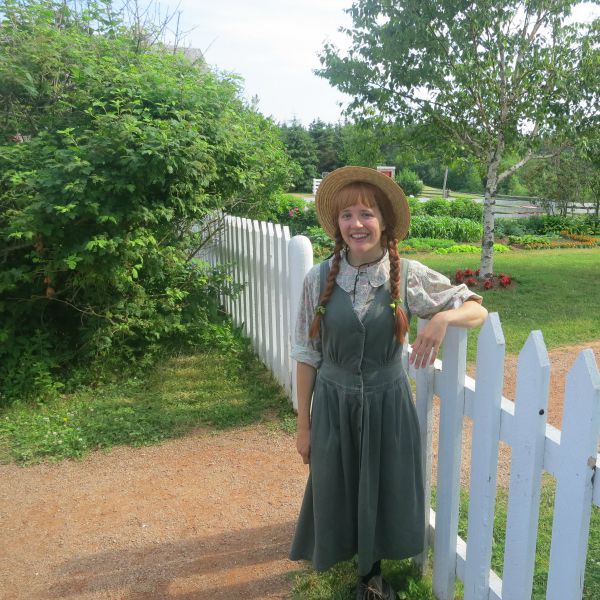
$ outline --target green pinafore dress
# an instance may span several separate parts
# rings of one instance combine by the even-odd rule
[[[290,555],[291,560],[311,560],[316,570],[325,570],[358,554],[359,575],[367,574],[376,560],[405,558],[422,552],[424,535],[424,506],[418,421],[407,377],[401,361],[402,347],[394,338],[394,321],[388,282],[377,289],[375,296],[362,322],[355,313],[350,296],[336,284],[321,323],[322,363],[317,373],[312,402],[310,472]],[[329,269],[329,261],[321,264],[320,281],[323,290]],[[402,280],[405,288],[407,262],[402,260]],[[407,315],[406,292],[404,288],[403,301]]]

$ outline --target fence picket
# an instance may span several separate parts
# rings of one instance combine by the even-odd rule
[[[464,384],[466,361],[466,330],[460,328],[448,327],[444,343],[444,360],[441,374],[443,389],[441,399],[438,462],[437,509],[435,536],[435,549],[433,568],[433,590],[439,600],[453,600],[456,574],[460,474],[462,429],[464,409]],[[446,352],[447,347],[452,348],[451,352]]]
[[[544,447],[550,368],[548,356],[541,332],[532,330],[519,356],[517,370],[516,397],[513,439],[504,559],[503,588],[503,597],[512,600],[530,600],[533,578],[539,511],[539,503]]]
[[[257,350],[258,340],[256,336],[257,324],[256,325],[255,309],[257,304],[255,301],[255,287],[253,284],[254,271],[253,266],[254,251],[253,244],[253,228],[250,220],[245,218],[243,220],[245,248],[243,258],[246,278],[245,278],[247,289],[248,313],[248,335],[252,341],[254,349]]]
[[[421,457],[424,488],[425,508],[424,512],[425,516],[424,551],[415,559],[423,574],[426,570],[428,562],[429,529],[431,500],[432,454],[432,439],[433,419],[432,415],[434,384],[434,365],[428,365],[427,367],[416,370],[415,374],[416,384],[415,402],[419,423],[421,443]],[[417,328],[419,333],[428,322],[424,319],[419,319]]]
[[[282,226],[281,254],[281,264],[286,276],[282,278],[281,284],[282,288],[282,336],[285,349],[284,358],[284,372],[286,379],[286,388],[291,399],[293,395],[292,388],[292,362],[290,354],[291,352],[291,335],[292,324],[295,323],[295,314],[291,310],[291,288],[292,282],[304,277],[305,272],[294,272],[290,270],[288,266],[289,260],[290,231],[288,226]],[[310,254],[310,266],[312,266],[312,246],[309,242],[309,247],[307,250]]]
[[[490,571],[492,551],[498,453],[500,427],[505,345],[504,337],[497,313],[491,313],[486,321],[478,337],[477,358],[477,375],[473,406],[473,424],[467,546],[467,557],[465,573],[465,600],[477,600],[486,597],[490,584]]]
[[[270,361],[269,357],[270,351],[270,322],[269,305],[268,300],[270,291],[268,288],[268,274],[269,264],[267,230],[267,223],[264,221],[260,221],[258,230],[259,236],[260,257],[258,274],[259,276],[260,298],[259,311],[261,315],[261,327],[262,337],[261,342],[263,361],[266,365],[270,366]]]
[[[600,433],[600,377],[591,349],[582,351],[567,376],[561,439],[561,453],[555,498],[549,573],[546,599],[559,600],[582,597],[591,512],[593,477],[596,464],[596,455]]]

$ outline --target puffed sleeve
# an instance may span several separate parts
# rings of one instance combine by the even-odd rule
[[[407,275],[407,302],[411,314],[423,318],[429,318],[441,311],[460,307],[466,300],[474,300],[481,303],[483,298],[469,289],[465,284],[453,285],[447,277],[435,271],[416,261],[410,260]]]
[[[320,336],[314,338],[310,338],[309,333],[310,326],[315,313],[315,309],[318,304],[320,281],[319,265],[315,265],[305,276],[296,322],[294,340],[292,346],[291,356],[295,361],[306,363],[318,369],[322,361],[321,345]]]

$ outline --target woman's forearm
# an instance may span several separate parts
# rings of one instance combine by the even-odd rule
[[[460,307],[438,313],[434,318],[445,320],[447,326],[458,326],[470,328],[481,326],[487,317],[488,313],[487,309],[476,301],[472,300],[466,300]]]
[[[310,408],[316,375],[316,369],[307,363],[297,362],[297,388],[298,410],[298,429],[304,429],[308,430],[310,427]]]

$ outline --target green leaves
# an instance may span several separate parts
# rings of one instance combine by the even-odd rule
[[[74,367],[110,362],[143,363],[167,346],[206,344],[207,323],[224,318],[219,305],[222,295],[235,292],[225,273],[192,260],[203,240],[199,227],[206,215],[235,201],[243,214],[258,213],[286,186],[294,170],[272,123],[243,104],[236,79],[219,77],[162,48],[139,48],[107,4],[91,5],[97,14],[92,20],[69,4],[47,0],[21,2],[4,2],[0,15],[0,100],[5,111],[0,131],[0,333],[12,342],[0,346],[0,388],[8,390],[1,402],[35,395],[71,373]],[[39,338],[34,357],[27,349]],[[26,92],[23,82],[36,90]]]

